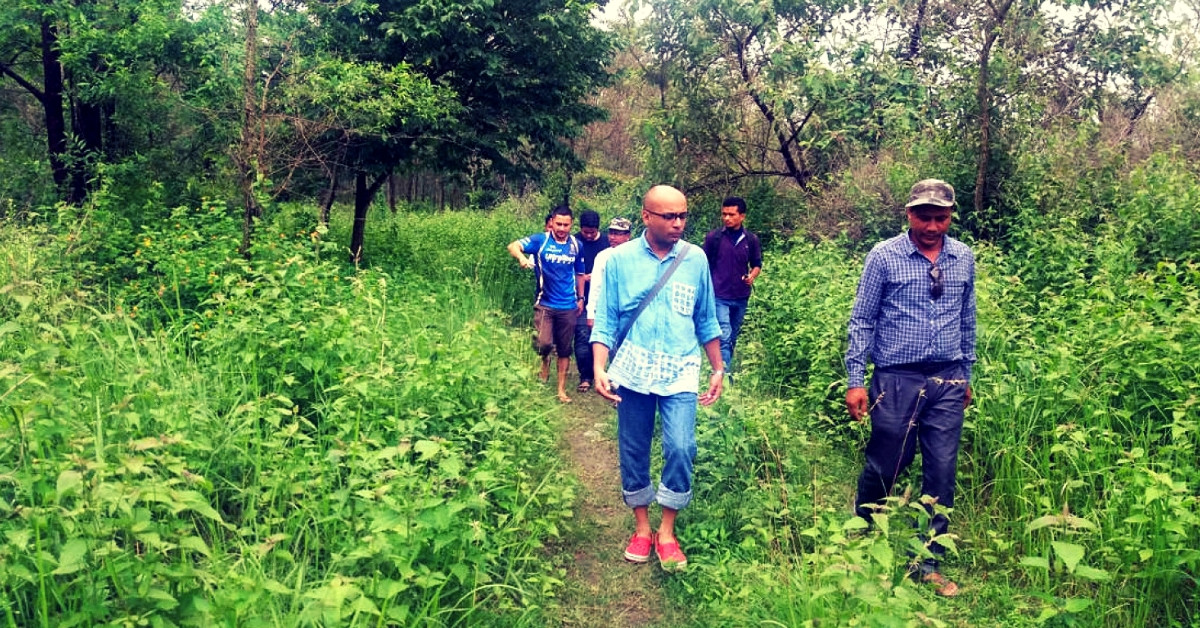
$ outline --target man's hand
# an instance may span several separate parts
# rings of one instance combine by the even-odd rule
[[[534,261],[532,256],[526,257],[522,256],[520,259],[520,267],[527,270],[535,267]]]
[[[848,390],[846,396],[846,404],[849,414],[855,421],[862,422],[867,413],[868,399],[867,390],[863,387],[855,387]]]
[[[723,372],[717,371],[710,374],[709,389],[698,397],[700,405],[707,406],[711,405],[717,401],[720,397],[723,389]]]
[[[594,383],[596,392],[605,398],[616,403],[621,403],[621,397],[615,394],[615,387],[612,386],[606,370],[597,368],[594,374],[595,379]]]
[[[971,404],[973,397],[973,393],[970,384],[968,384],[967,387],[964,400],[964,410]]]

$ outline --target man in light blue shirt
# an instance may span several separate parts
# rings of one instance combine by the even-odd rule
[[[687,200],[681,192],[669,186],[655,186],[644,196],[642,216],[646,229],[642,237],[612,250],[604,269],[592,337],[597,392],[618,403],[618,440],[623,498],[635,513],[636,529],[625,551],[626,560],[645,563],[654,549],[664,570],[680,570],[687,565],[674,531],[675,516],[691,499],[692,464],[696,452],[695,431],[696,402],[709,406],[721,396],[723,377],[719,326],[716,316],[712,282],[706,257],[701,249],[680,239],[687,219]],[[656,410],[662,421],[663,472],[657,490],[650,483],[650,453]],[[645,296],[678,259],[676,269],[646,308],[633,321],[635,313]],[[698,394],[702,351],[713,369],[705,393]],[[662,506],[662,519],[656,535],[651,528],[647,507],[655,500]],[[608,358],[612,348],[616,350],[610,367]]]
[[[922,494],[935,498],[939,505],[953,508],[957,458],[965,408],[971,401],[970,379],[976,341],[975,260],[969,247],[946,235],[955,203],[953,187],[942,181],[928,178],[913,185],[906,211],[910,228],[906,233],[877,244],[867,256],[848,327],[849,343],[845,359],[849,379],[846,403],[851,417],[860,422],[870,412],[872,430],[855,502],[856,514],[870,521],[874,510],[892,491],[898,476],[912,463],[918,442],[922,452]],[[953,597],[959,588],[940,573],[938,559],[927,559],[920,565],[920,578],[935,585],[939,594]],[[945,535],[948,523],[945,515],[935,514],[931,521],[935,536]],[[867,358],[875,364],[869,396],[863,385]],[[945,549],[934,540],[929,547],[939,559]]]

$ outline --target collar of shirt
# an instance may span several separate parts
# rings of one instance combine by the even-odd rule
[[[902,246],[906,255],[919,255],[923,257],[924,253],[919,249],[913,241],[911,229],[905,231]],[[942,237],[942,245],[939,251],[938,260],[944,255],[957,259],[959,257],[958,253],[951,244],[951,241],[945,233]]]
[[[657,259],[660,259],[657,254],[650,245],[646,234],[643,234],[639,239],[644,250]],[[661,258],[661,261],[665,261],[673,258],[680,250],[681,244],[685,244],[683,239],[675,242],[671,249],[665,257]]]

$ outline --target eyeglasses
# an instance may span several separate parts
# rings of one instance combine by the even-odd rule
[[[930,293],[931,299],[936,300],[942,296],[944,289],[943,281],[942,280],[940,270],[935,264],[929,271],[929,275],[931,280]]]
[[[673,222],[676,220],[686,221],[688,217],[688,212],[662,213],[645,210],[649,213],[657,216],[668,222]]]

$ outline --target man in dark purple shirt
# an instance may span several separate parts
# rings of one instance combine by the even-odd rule
[[[722,203],[721,218],[725,228],[712,231],[706,235],[703,247],[709,262],[715,292],[717,317],[722,332],[720,346],[724,367],[727,373],[731,372],[733,352],[746,312],[753,283],[761,272],[762,260],[761,245],[758,237],[743,227],[747,209],[745,201],[738,197],[728,197]]]

